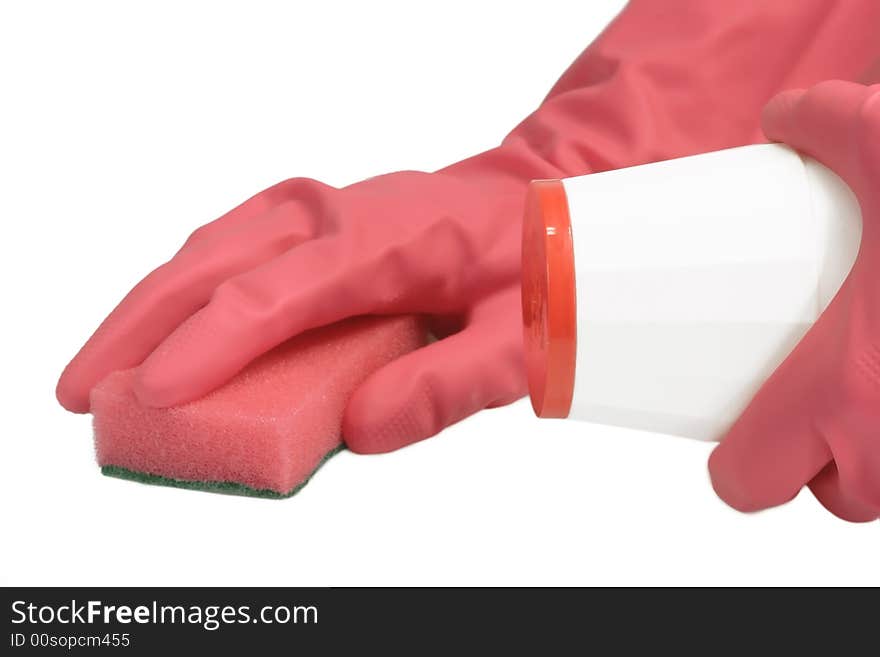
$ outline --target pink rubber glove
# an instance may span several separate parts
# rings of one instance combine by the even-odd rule
[[[825,164],[841,176],[860,200],[863,222],[862,244],[855,265],[836,297],[789,357],[768,380],[710,458],[710,470],[715,491],[730,505],[745,512],[778,505],[792,499],[806,483],[827,508],[842,518],[854,521],[867,521],[880,517],[880,87],[836,81],[822,83],[809,90],[785,91],[768,104],[763,115],[764,130],[770,139],[784,142]]]
[[[69,410],[87,412],[90,388],[112,371],[140,365],[136,388],[142,403],[166,407],[198,398],[224,382],[252,359],[294,334],[350,316],[367,313],[423,313],[448,326],[450,317],[462,330],[396,361],[370,377],[350,399],[342,430],[349,448],[363,452],[386,451],[426,437],[482,408],[508,403],[526,393],[521,349],[519,284],[520,224],[526,184],[533,178],[564,177],[754,142],[762,139],[755,116],[777,89],[827,78],[857,76],[880,53],[873,27],[880,23],[880,4],[870,0],[747,1],[731,5],[700,0],[640,0],[632,2],[564,75],[541,106],[497,148],[433,174],[401,171],[338,190],[308,179],[294,179],[278,184],[193,234],[176,256],[141,282],[110,315],[65,370],[56,393]]]

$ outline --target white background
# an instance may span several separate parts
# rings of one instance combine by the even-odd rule
[[[108,311],[141,276],[171,255],[191,230],[277,180],[303,174],[337,185],[402,167],[431,170],[494,145],[537,104],[558,76],[623,4],[616,1],[454,2],[379,2],[226,3],[8,2],[0,10],[0,215],[2,223],[2,399],[5,423],[0,450],[0,584],[199,585],[624,584],[880,584],[878,524],[850,525],[831,516],[806,492],[784,508],[743,516],[715,499],[706,473],[707,444],[570,422],[537,421],[525,402],[480,414],[427,441],[389,455],[365,457],[344,453],[334,458],[298,496],[285,501],[264,501],[153,487],[102,477],[94,463],[89,416],[69,415],[54,402],[54,386],[62,368]]]

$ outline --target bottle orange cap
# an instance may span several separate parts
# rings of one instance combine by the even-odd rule
[[[523,226],[522,255],[522,302],[525,353],[528,385],[532,406],[537,416],[544,418],[563,418],[569,415],[574,389],[577,326],[576,317],[576,295],[574,257],[568,201],[563,183],[559,180],[536,180],[529,185]]]

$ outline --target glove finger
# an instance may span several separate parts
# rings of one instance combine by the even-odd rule
[[[309,210],[313,199],[322,191],[330,188],[317,181],[304,178],[293,178],[278,183],[260,192],[218,218],[198,228],[188,237],[181,250],[199,247],[235,232],[253,228],[253,222],[263,215],[273,214],[308,216],[301,213]],[[289,211],[296,207],[295,213]],[[305,207],[296,208],[297,204]]]
[[[859,154],[858,142],[861,123],[858,119],[864,108],[865,104],[877,90],[856,83],[841,81],[826,81],[806,90],[791,90],[780,93],[765,106],[762,116],[762,128],[769,139],[783,142],[823,163],[846,180],[858,180]]]
[[[226,239],[204,240],[196,248],[183,248],[174,258],[151,273],[132,289],[104,321],[64,370],[57,386],[56,395],[60,403],[70,411],[85,412],[89,410],[89,394],[93,386],[111,372],[137,366],[180,324],[208,302],[216,287],[229,278],[244,272],[311,237],[314,229],[298,208],[285,204],[274,208],[268,213],[251,220],[247,239],[242,239],[233,232]]]
[[[295,335],[353,316],[378,312],[394,312],[406,289],[415,285],[406,266],[398,269],[396,261],[377,263],[362,255],[363,248],[350,235],[344,237],[330,236],[313,240],[238,276],[228,279],[216,289],[207,304],[183,323],[144,361],[135,379],[135,391],[140,401],[147,406],[164,407],[184,403],[203,396],[225,382],[255,358]]]
[[[477,284],[493,277],[477,270],[481,264],[459,222],[447,220],[428,222],[425,227],[408,230],[405,224],[389,238],[376,231],[370,219],[379,208],[372,208],[367,212],[356,203],[327,209],[329,214],[348,217],[344,227],[328,223],[327,233],[224,283],[216,289],[209,303],[176,329],[144,362],[133,385],[140,401],[147,406],[166,407],[197,399],[224,383],[255,358],[293,336],[353,316],[368,314],[442,314],[462,311]]]
[[[861,354],[854,367],[844,373],[845,380],[835,386],[843,399],[833,406],[833,415],[820,427],[834,457],[841,492],[848,498],[870,508],[880,511],[880,428],[880,397],[877,386],[880,381],[880,349],[868,346],[868,351]]]
[[[515,289],[492,298],[475,311],[466,327],[462,331],[402,357],[374,373],[356,390],[347,407],[343,423],[343,436],[349,448],[358,453],[378,453],[391,451],[434,435],[447,426],[485,408],[510,403],[525,394],[526,388],[522,350],[519,291]]]
[[[831,452],[812,423],[809,403],[813,386],[816,345],[815,333],[808,333],[797,348],[777,369],[765,383],[710,457],[709,468],[713,486],[716,492],[727,504],[741,511],[753,511],[785,503],[794,497],[832,458]]]
[[[840,484],[839,472],[834,462],[830,462],[810,483],[809,486],[813,494],[822,505],[832,513],[842,519],[852,522],[868,522],[880,518],[880,509],[868,506],[846,494]]]

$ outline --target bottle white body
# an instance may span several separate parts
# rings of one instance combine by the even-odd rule
[[[790,352],[835,295],[855,261],[861,237],[861,218],[857,201],[846,184],[826,168],[782,145],[767,143],[563,180],[571,222],[576,287],[577,337],[574,389],[569,417],[707,440],[719,440],[769,375]]]

